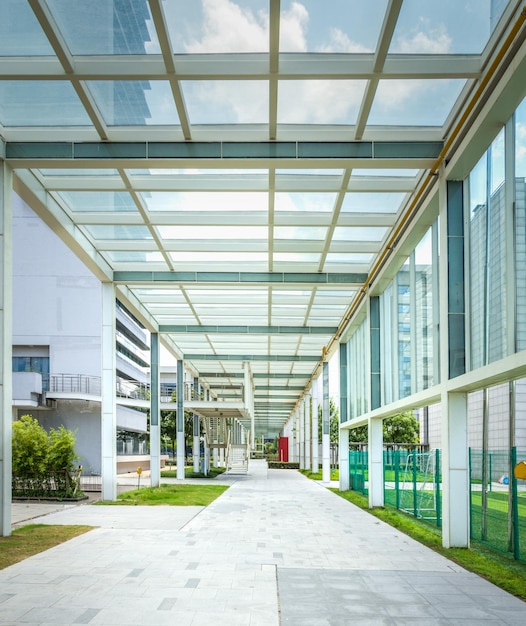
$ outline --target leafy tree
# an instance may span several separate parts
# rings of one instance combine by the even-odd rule
[[[408,411],[401,414],[383,420],[383,439],[384,443],[409,444],[419,444],[419,422],[414,416],[413,411]],[[353,443],[368,443],[368,431],[367,426],[361,426],[350,430],[349,440]]]
[[[173,411],[162,411],[160,419],[161,435],[161,439],[170,441],[172,452],[172,456],[175,456],[177,440],[177,413],[174,409]],[[184,418],[185,448],[192,447],[193,441],[193,413],[189,411],[184,411]],[[177,402],[177,391],[176,389],[172,392],[171,399],[172,402]],[[202,426],[200,422],[200,435],[201,433]]]

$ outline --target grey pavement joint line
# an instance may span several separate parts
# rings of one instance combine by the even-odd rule
[[[74,623],[77,624],[88,624],[100,611],[100,609],[95,609],[91,608],[86,610],[83,614],[76,619]]]

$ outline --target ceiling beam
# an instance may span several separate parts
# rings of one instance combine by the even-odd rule
[[[328,327],[304,326],[247,326],[201,325],[159,325],[159,333],[194,333],[217,334],[255,334],[278,335],[286,334],[301,335],[333,335],[337,332],[338,327],[332,326]]]
[[[210,360],[215,361],[260,361],[271,362],[275,361],[284,362],[317,362],[321,359],[319,355],[284,355],[280,354],[270,355],[254,355],[218,354],[184,354],[184,360],[195,361],[206,361]]]

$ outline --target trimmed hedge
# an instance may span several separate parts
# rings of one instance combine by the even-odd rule
[[[271,469],[299,469],[299,463],[297,462],[290,462],[272,461],[268,461],[268,468]]]

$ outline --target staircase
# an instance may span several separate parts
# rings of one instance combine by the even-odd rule
[[[231,474],[248,474],[248,448],[246,444],[231,444],[228,448],[226,467],[226,473]]]

